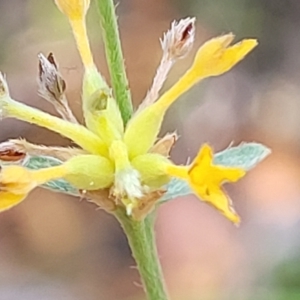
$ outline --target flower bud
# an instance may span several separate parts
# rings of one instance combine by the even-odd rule
[[[114,139],[120,140],[123,134],[124,128],[122,117],[118,106],[115,99],[112,97],[112,93],[104,79],[95,67],[87,68],[84,76],[82,98],[85,121],[88,128],[95,133],[108,145],[110,145]]]
[[[57,6],[68,18],[73,20],[78,19],[80,19],[84,17],[88,9],[90,4],[90,0],[55,0],[55,2]]]
[[[66,174],[64,178],[77,188],[84,190],[96,190],[106,188],[110,186],[113,182],[114,174],[114,169],[112,163],[107,159],[103,157],[94,155],[80,155],[74,157],[67,161],[64,165],[66,169]]]

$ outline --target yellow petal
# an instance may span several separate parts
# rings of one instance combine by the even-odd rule
[[[201,185],[206,185],[208,181],[218,186],[225,182],[235,182],[244,176],[247,172],[243,169],[234,167],[227,167],[213,164],[213,152],[208,144],[204,144],[200,150],[198,154],[194,160],[188,172],[190,180],[196,184]]]
[[[193,167],[198,166],[205,167],[209,167],[212,165],[213,157],[213,153],[212,149],[208,144],[204,144],[201,148],[193,162]]]
[[[73,19],[78,19],[84,17],[88,9],[90,4],[90,0],[55,0],[55,2],[58,7],[68,18]]]
[[[173,86],[158,100],[157,104],[164,107],[166,109],[181,95],[192,87],[196,83],[208,77],[220,75],[230,70],[236,64],[240,61],[252,50],[257,46],[258,42],[254,39],[246,39],[230,47],[229,46],[235,36],[232,34],[228,34],[207,41],[198,51],[193,64],[189,70],[181,77],[177,83]]]
[[[90,0],[54,0],[60,10],[67,16],[70,22],[72,29],[81,58],[83,63],[85,67],[93,66],[94,64],[89,42],[87,34],[85,18],[88,9],[90,4]]]
[[[239,168],[218,166],[218,170],[216,170],[215,175],[216,181],[223,183],[226,182],[235,182],[245,176],[246,172],[244,169]]]
[[[83,64],[85,68],[91,67],[95,65],[94,64],[92,53],[90,48],[89,39],[88,39],[86,26],[85,19],[79,19],[81,18],[77,19],[70,19],[70,23],[72,28],[73,34],[75,38],[77,47]]]
[[[77,144],[87,151],[94,154],[107,155],[107,148],[103,141],[99,137],[82,125],[71,123],[67,121],[54,116],[48,114],[39,110],[16,101],[10,98],[4,98],[0,100],[0,106],[2,105],[3,110],[5,117],[13,117],[20,120],[43,127],[58,133],[72,140]]]
[[[227,181],[234,182],[236,181],[245,175],[245,170],[238,168],[229,168],[213,164],[213,151],[209,145],[205,144],[200,150],[190,167],[182,166],[166,165],[166,170],[169,175],[185,180],[189,183],[190,187],[198,197],[200,199],[210,204],[216,208],[225,216],[235,224],[239,223],[240,219],[232,207],[230,198],[221,190],[221,184]]]
[[[0,191],[0,212],[7,210],[18,204],[24,200],[27,195],[28,194],[12,194],[14,193]]]
[[[154,144],[160,129],[166,111],[175,100],[199,81],[207,77],[220,75],[231,69],[237,63],[241,60],[257,45],[257,41],[252,39],[245,40],[233,46],[229,47],[234,37],[231,33],[211,40],[207,42],[199,49],[192,67],[164,94],[160,98],[157,102],[136,114],[128,124],[124,138],[126,145],[127,143],[130,158],[146,153]]]
[[[213,156],[212,149],[206,144],[204,144],[200,150],[198,154],[191,165],[191,166],[188,172],[189,178],[190,180],[194,185],[203,186],[207,185],[208,182],[215,181],[215,173],[216,169],[212,165]],[[221,182],[215,182],[218,186]]]
[[[12,192],[16,194],[26,194],[32,189],[36,186],[36,182],[32,179],[31,173],[32,172],[27,169],[20,166],[14,165],[10,166],[8,166],[2,167],[0,174],[0,191],[8,192]]]
[[[240,218],[233,208],[231,204],[231,200],[230,199],[222,190],[217,187],[201,187],[197,185],[192,185],[192,187],[197,196],[202,200],[210,204],[218,210],[227,218],[235,224],[237,224],[240,222]]]
[[[25,194],[29,192],[33,188],[36,186],[44,183],[51,180],[60,178],[64,176],[66,172],[64,165],[47,168],[36,170],[30,170],[23,167],[15,165],[7,166],[2,167],[0,174],[0,190],[10,191],[19,194]]]
[[[200,150],[197,156],[193,162],[188,172],[188,182],[193,190],[200,199],[212,205],[220,211],[225,216],[235,224],[239,223],[240,219],[231,205],[230,198],[222,191],[221,186],[224,182],[229,181],[233,182],[236,181],[245,175],[245,171],[240,168],[231,168],[215,165],[213,163],[213,152],[209,145],[205,144]]]
[[[195,80],[199,80],[207,77],[220,75],[226,72],[232,68],[236,64],[244,58],[252,49],[258,45],[257,40],[253,39],[246,39],[232,46],[229,46],[234,38],[234,34],[229,34],[219,37],[215,38],[207,42],[201,47],[196,55],[195,60],[190,72],[194,73],[195,77],[199,77]]]
[[[57,179],[62,177],[65,173],[65,169],[63,165],[54,167],[37,170],[30,170],[20,166],[16,166],[8,166],[2,167],[0,174],[0,212],[8,209],[16,205],[26,198],[27,194],[33,189],[37,186],[46,182],[53,179]]]
[[[179,178],[184,180],[188,180],[189,178],[189,176],[188,171],[189,171],[187,166],[179,166],[171,164],[167,165],[166,166],[166,173],[170,176]]]

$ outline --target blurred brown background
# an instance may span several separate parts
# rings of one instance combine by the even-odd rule
[[[261,142],[272,148],[273,154],[240,182],[227,188],[242,219],[241,227],[237,229],[216,211],[191,196],[173,201],[160,208],[157,226],[159,252],[171,297],[175,300],[237,300],[300,299],[300,39],[300,0],[120,0],[117,8],[128,74],[135,105],[140,102],[149,87],[161,55],[159,39],[173,20],[189,16],[197,16],[197,36],[193,54],[176,65],[170,75],[165,88],[171,85],[188,68],[199,45],[209,38],[227,32],[234,32],[238,38],[257,37],[260,43],[258,48],[228,74],[203,82],[184,96],[169,110],[162,132],[177,130],[181,137],[172,153],[173,160],[184,164],[189,157],[193,157],[202,143],[209,142],[216,151],[223,149],[232,142],[253,141]],[[81,300],[86,299],[133,300],[144,299],[138,275],[124,236],[115,220],[92,205],[74,198],[38,189],[21,205],[0,215],[0,300],[35,299]],[[74,112],[82,120],[80,98],[82,67],[67,21],[55,7],[52,0],[0,0],[0,68],[6,75],[14,98],[54,114],[52,107],[37,96],[37,53],[54,53],[67,84],[67,92]],[[13,120],[4,120],[0,125],[0,141],[21,136],[32,142],[50,145],[68,145],[69,141],[51,132]],[[108,79],[95,6],[89,12],[89,33],[97,64]]]

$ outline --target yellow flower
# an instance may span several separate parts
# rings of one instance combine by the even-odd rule
[[[62,177],[63,173],[63,168],[59,166],[51,168],[32,171],[24,168],[20,166],[6,166],[1,168],[0,175],[0,211],[6,210],[20,203],[28,194],[31,190],[40,185],[50,180],[55,179]]]
[[[189,89],[196,83],[208,77],[220,75],[224,73],[230,69],[241,60],[257,45],[257,41],[252,39],[246,40],[229,47],[234,37],[231,33],[213,39],[207,42],[198,50],[192,67],[180,78],[178,82],[160,97],[157,102],[147,107],[133,117],[128,124],[125,134],[124,139],[128,147],[130,158],[148,152],[153,145],[159,132],[165,113],[171,104],[181,95]]]
[[[62,165],[38,170],[30,170],[20,166],[14,166],[16,165],[2,167],[0,173],[0,211],[6,210],[20,203],[28,194],[32,189],[49,181],[61,178],[63,178],[67,180],[79,189],[92,191],[109,187],[113,181],[113,166],[109,160],[100,156],[90,155],[78,155],[70,159]]]
[[[55,2],[58,7],[67,17],[71,25],[77,45],[79,51],[83,62],[86,67],[91,67],[94,65],[87,34],[85,19],[87,11],[90,5],[90,0],[55,0]]]
[[[184,179],[188,181],[190,186],[198,197],[202,200],[210,204],[216,208],[225,216],[234,223],[239,223],[240,219],[231,205],[231,201],[221,188],[221,185],[226,182],[235,182],[241,178],[246,174],[245,170],[238,168],[232,168],[215,165],[213,163],[213,151],[206,143],[200,150],[197,156],[190,167],[183,167],[169,166],[168,171],[170,175]]]
[[[70,19],[79,19],[84,17],[88,9],[90,4],[90,0],[55,0],[55,2],[59,9]]]
[[[106,144],[121,137],[123,133],[123,121],[116,102],[113,98],[109,87],[95,66],[87,34],[86,25],[86,13],[90,4],[90,0],[55,0],[56,4],[69,20],[85,70],[83,82],[82,100],[82,104],[85,121],[87,128],[101,137]]]
[[[198,50],[193,65],[178,81],[154,103],[139,109],[125,127],[116,101],[111,91],[94,64],[86,31],[85,16],[90,1],[68,0],[56,0],[57,5],[69,19],[85,69],[82,94],[84,115],[86,127],[47,114],[11,99],[5,79],[0,72],[0,109],[3,116],[16,118],[48,128],[70,139],[83,149],[79,151],[71,151],[65,162],[61,166],[34,171],[12,166],[3,168],[0,174],[0,210],[5,210],[17,204],[35,187],[53,179],[62,178],[91,197],[95,197],[95,203],[106,203],[100,199],[106,194],[113,205],[105,204],[109,211],[118,207],[125,209],[127,214],[138,220],[142,219],[155,205],[165,190],[165,186],[173,176],[185,179],[199,198],[211,204],[224,214],[228,219],[235,223],[239,223],[239,218],[231,206],[230,200],[220,187],[225,181],[234,182],[245,175],[245,171],[238,168],[229,168],[213,165],[213,152],[207,144],[203,146],[191,166],[175,166],[168,158],[169,151],[176,139],[176,134],[165,136],[161,141],[157,139],[165,113],[169,107],[177,98],[202,79],[223,74],[245,57],[258,43],[252,39],[245,40],[231,46],[234,36],[229,34],[215,38],[207,42]],[[43,148],[31,146],[30,149],[38,149],[43,156]],[[48,148],[47,154],[52,153]]]
[[[226,182],[235,182],[241,178],[246,174],[245,170],[238,168],[231,168],[217,165],[213,165],[213,154],[211,149],[206,143],[200,151],[191,166],[188,172],[188,180],[191,187],[199,198],[211,204],[224,214],[228,219],[235,223],[239,223],[240,219],[232,207],[230,200],[222,190],[221,185]]]

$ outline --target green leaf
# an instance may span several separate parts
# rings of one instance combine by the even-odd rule
[[[255,143],[244,143],[238,146],[226,149],[219,153],[215,154],[214,161],[215,164],[230,167],[239,167],[244,169],[248,171],[254,167],[271,153],[271,150],[265,146],[261,144]],[[193,193],[189,186],[187,182],[176,178],[177,179],[172,179],[170,183],[166,186],[167,190],[166,194],[161,198],[160,202],[171,200],[180,196],[184,196]]]
[[[271,153],[271,150],[265,146],[261,144],[255,143],[242,143],[241,145],[223,150],[223,151],[216,154],[215,153],[214,162],[217,165],[221,165],[229,167],[239,167],[244,169],[248,171],[254,167]]]
[[[55,158],[46,156],[32,156],[25,162],[24,166],[25,166],[30,169],[38,169],[50,167],[55,166],[62,164],[63,163],[59,160]],[[66,181],[62,179],[58,179],[60,180],[55,180],[51,181],[41,186],[43,187],[57,192],[64,193],[76,196],[79,196],[79,192],[76,188],[71,185]]]

